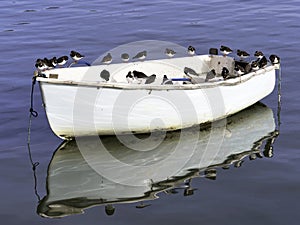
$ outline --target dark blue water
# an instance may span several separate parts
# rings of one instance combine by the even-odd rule
[[[212,0],[208,1],[144,1],[85,1],[81,0],[45,1],[19,0],[21,1],[1,1],[0,6],[0,47],[1,51],[0,72],[1,98],[0,119],[0,169],[1,173],[0,206],[0,216],[2,223],[11,224],[167,224],[299,224],[300,173],[299,134],[299,79],[300,23],[300,2],[296,0],[290,1],[261,1],[257,0],[239,1]],[[36,213],[38,202],[34,192],[34,179],[26,148],[30,91],[35,59],[65,54],[74,48],[86,55],[86,60],[91,62],[105,52],[122,44],[144,40],[154,40],[169,41],[183,46],[194,45],[199,54],[206,53],[210,47],[218,47],[223,44],[236,49],[240,48],[252,52],[259,50],[270,54],[275,53],[282,58],[282,101],[280,133],[274,144],[274,157],[248,161],[242,167],[219,171],[216,181],[205,179],[193,179],[193,185],[198,189],[193,196],[184,197],[180,194],[175,195],[159,194],[160,198],[151,202],[152,206],[137,210],[134,204],[122,204],[118,206],[114,215],[109,217],[105,214],[103,206],[96,206],[85,210],[85,214],[69,216],[59,219],[44,219]],[[33,119],[31,145],[33,159],[41,164],[37,167],[38,189],[39,194],[42,198],[47,194],[46,189],[47,168],[53,153],[61,142],[51,131],[41,104],[40,94],[37,88],[35,95],[35,108],[39,113],[39,117]],[[277,95],[275,90],[271,95],[261,101],[277,114]]]

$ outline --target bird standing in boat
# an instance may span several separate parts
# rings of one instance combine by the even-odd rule
[[[167,48],[166,47],[165,54],[170,58],[174,57],[174,56],[176,53],[174,50]]]
[[[235,70],[237,75],[240,76],[244,74],[245,73],[245,69],[241,66],[239,65],[235,65],[234,71]]]
[[[103,79],[101,80],[105,82],[109,81],[110,75],[109,71],[105,70],[102,70],[100,74],[100,77]]]
[[[184,73],[188,76],[199,76],[199,74],[195,72],[196,71],[188,67],[185,67],[184,69]]]
[[[220,51],[223,55],[225,57],[229,54],[233,52],[232,49],[226,46],[221,45],[220,47]]]
[[[70,53],[70,57],[74,60],[74,63],[76,63],[83,58],[84,58],[84,55],[83,55],[78,52],[72,50]]]
[[[122,55],[121,53],[121,58],[123,62],[128,62],[130,58],[129,55],[130,54],[124,53]]]
[[[150,84],[154,82],[156,78],[156,76],[157,75],[153,74],[147,78],[145,82],[145,84]]]
[[[237,55],[239,56],[241,61],[249,57],[251,55],[247,52],[239,49],[237,51]]]
[[[162,85],[173,85],[172,79],[171,81],[167,76],[168,75],[164,75],[163,78]]]
[[[228,77],[229,79],[229,70],[225,67],[223,67],[222,70],[221,75],[225,81]]]
[[[58,58],[57,61],[58,66],[60,67],[64,66],[67,62],[68,60],[68,56],[62,56]]]
[[[188,48],[188,54],[192,56],[195,55],[196,51],[194,47],[190,45]]]
[[[147,55],[147,51],[144,50],[144,51],[138,53],[131,59],[135,59],[144,60],[145,59]]]
[[[107,55],[105,55],[101,61],[102,63],[106,64],[110,64],[112,61],[112,57],[110,53],[107,53]]]
[[[209,71],[206,75],[205,82],[206,82],[214,78],[215,78],[216,74],[216,71],[213,69]]]

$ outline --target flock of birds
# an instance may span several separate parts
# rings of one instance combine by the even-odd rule
[[[229,70],[225,67],[223,67],[221,76],[225,79],[236,77],[236,75],[240,76],[250,72],[252,71],[256,71],[267,66],[268,62],[267,58],[266,57],[262,51],[255,51],[254,55],[257,59],[250,62],[245,62],[245,58],[246,59],[251,56],[248,52],[238,49],[237,49],[236,53],[239,58],[240,58],[240,62],[243,62],[244,66],[241,65],[243,64],[235,63],[235,67],[234,69],[236,73],[236,74],[231,75],[229,74]],[[225,57],[229,54],[234,52],[232,49],[226,46],[221,45],[220,50],[220,51]],[[269,56],[269,59],[272,64],[279,64],[280,62],[280,58],[276,55],[273,54]]]
[[[243,75],[252,71],[256,71],[260,69],[265,67],[268,63],[266,56],[260,51],[255,51],[254,55],[257,59],[247,63],[246,59],[251,56],[248,52],[238,49],[236,53],[240,60],[239,61],[235,60],[234,74],[230,74],[229,69],[225,67],[222,68],[221,76],[222,76],[224,80],[237,77]],[[37,59],[35,65],[38,71],[40,72],[58,67],[64,67],[67,63],[70,58],[66,55],[58,58],[54,57],[50,59],[46,58],[42,59]],[[129,71],[126,77],[127,83],[146,84],[150,84],[154,82],[156,78],[155,74],[148,76],[142,72],[134,70],[133,72]],[[78,63],[78,61],[83,59],[84,55],[72,50],[70,53],[70,57],[71,57],[73,61],[70,65]],[[138,52],[131,60],[138,60],[142,61],[146,59],[147,55],[147,51],[146,50]],[[201,74],[196,73],[193,69],[186,67],[184,69],[184,73],[188,78],[192,79],[192,77],[198,76]],[[219,50],[223,55],[225,57],[233,52],[233,50],[227,46],[221,45]],[[205,82],[209,81],[217,76],[215,69],[211,69],[206,75]],[[111,53],[108,53],[102,58],[101,63],[106,64],[110,64],[113,59]],[[110,75],[109,71],[103,70],[100,74],[102,81],[109,81]],[[276,55],[270,55],[269,59],[272,64],[280,64],[280,58]],[[173,49],[166,48],[164,54],[170,58],[174,57],[176,53]],[[188,46],[187,51],[188,55],[192,56],[196,54],[196,49],[192,46]],[[173,84],[172,80],[167,77],[167,75],[164,75],[161,84]],[[130,58],[129,54],[125,53],[121,54],[122,62],[128,62]]]

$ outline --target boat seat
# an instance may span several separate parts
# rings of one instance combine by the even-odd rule
[[[218,55],[212,55],[210,56],[211,58],[209,68],[211,69],[215,69],[216,73],[216,74],[220,75],[222,72],[223,67],[226,67],[229,71],[230,74],[233,74],[234,72],[234,68],[235,62],[233,58],[231,57],[226,57]]]

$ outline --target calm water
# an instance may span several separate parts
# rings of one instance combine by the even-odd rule
[[[6,224],[164,224],[299,224],[300,179],[299,152],[299,83],[300,79],[298,74],[300,43],[300,2],[296,0],[292,1],[260,1],[256,0],[240,1],[226,1],[222,0],[177,2],[173,1],[90,1],[76,0],[56,1],[43,1],[22,0],[18,1],[2,1],[0,11],[0,48],[2,53],[0,71],[1,96],[0,155],[1,186],[0,193],[1,221]],[[85,214],[68,216],[61,219],[44,219],[36,213],[39,202],[34,193],[34,181],[26,147],[30,88],[35,59],[65,54],[74,48],[86,55],[86,61],[92,61],[105,52],[122,44],[143,40],[154,40],[169,41],[184,46],[192,45],[196,47],[199,54],[204,53],[211,47],[219,47],[222,43],[236,49],[240,48],[253,52],[257,49],[269,54],[276,53],[282,58],[282,102],[280,134],[274,144],[274,156],[270,158],[265,157],[252,161],[246,159],[242,167],[226,170],[218,169],[217,180],[198,178],[193,179],[194,195],[183,197],[182,190],[177,194],[159,193],[159,199],[149,202],[152,206],[141,209],[135,207],[138,203],[117,205],[114,216],[107,216],[104,211],[104,206],[96,206],[85,210]],[[40,196],[44,197],[47,193],[46,187],[47,169],[53,154],[62,142],[51,131],[41,105],[40,93],[37,88],[35,95],[35,107],[40,116],[33,120],[32,135],[32,157],[41,164],[37,167],[37,189]],[[276,89],[272,94],[261,101],[276,115],[277,105]]]

